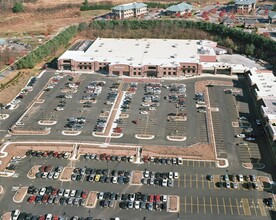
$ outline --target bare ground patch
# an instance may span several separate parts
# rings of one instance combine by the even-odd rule
[[[61,174],[60,180],[63,181],[69,181],[71,180],[71,176],[74,169],[73,167],[65,167],[62,173]]]
[[[29,171],[27,175],[29,177],[27,178],[34,179],[37,177],[35,176],[36,174],[39,170],[40,165],[36,165],[38,166],[33,166]]]
[[[132,178],[131,185],[136,185],[141,184],[141,180],[143,176],[143,175],[142,171],[136,170],[133,172]]]
[[[18,190],[16,192],[13,198],[14,202],[19,203],[21,203],[26,195],[27,193],[28,187],[23,187]]]
[[[97,198],[97,192],[92,191],[90,192],[89,193],[86,203],[86,207],[89,208],[94,208],[96,206]]]

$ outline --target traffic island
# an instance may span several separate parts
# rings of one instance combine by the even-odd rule
[[[180,210],[180,197],[175,195],[169,195],[168,197],[167,208],[167,212],[179,212]]]
[[[129,114],[123,113],[119,115],[119,118],[125,119],[129,117]]]
[[[123,137],[123,133],[111,133],[111,137],[114,138],[119,138]]]
[[[185,141],[186,139],[186,137],[184,136],[167,136],[167,138],[166,136],[167,140],[172,141],[180,141],[178,142],[182,141]]]
[[[272,188],[270,181],[271,183],[271,181],[268,177],[264,176],[260,176],[258,177],[260,184],[261,182],[261,187],[265,190],[271,190]]]
[[[13,135],[46,135],[50,134],[51,130],[52,129],[36,130],[21,130],[14,128],[16,129],[12,129],[9,133],[11,133]]]
[[[27,193],[28,187],[22,187],[18,189],[15,194],[13,198],[13,201],[16,203],[21,203],[24,199]]]
[[[81,104],[85,103],[89,103],[88,102],[90,103],[95,104],[97,103],[97,100],[80,100],[80,102]]]
[[[27,174],[27,177],[30,179],[35,179],[36,177],[36,173],[40,172],[39,171],[39,169],[40,165],[36,165],[38,166],[33,166],[29,171]]]
[[[135,170],[132,175],[130,182],[130,185],[142,185],[141,180],[143,176],[143,175],[142,171],[136,170]]]
[[[0,120],[4,120],[8,118],[9,116],[9,114],[0,114]]]
[[[76,136],[81,134],[81,131],[69,131],[63,130],[62,133],[62,135],[72,136]]]
[[[49,126],[54,125],[58,122],[57,121],[47,120],[41,120],[37,122],[39,123],[37,124],[42,125]]]
[[[74,167],[65,167],[62,172],[60,176],[60,181],[69,181],[71,180],[71,176],[74,169]]]
[[[12,218],[11,212],[6,212],[8,213],[4,213],[1,217],[0,215],[1,220],[11,220]]]
[[[243,163],[242,166],[247,169],[264,169],[265,167],[265,165],[261,163]]]
[[[89,192],[89,193],[85,206],[87,208],[95,208],[97,201],[97,192],[93,191]]]
[[[155,136],[153,135],[140,134],[136,134],[135,137],[137,139],[145,140],[149,140],[154,139]]]

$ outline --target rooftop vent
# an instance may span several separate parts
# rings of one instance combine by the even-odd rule
[[[148,51],[144,51],[144,53],[148,53]]]
[[[96,52],[98,52],[98,50],[93,51]]]
[[[107,51],[110,52],[112,52],[112,50]]]

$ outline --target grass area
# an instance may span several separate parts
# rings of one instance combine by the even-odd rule
[[[110,12],[110,10],[91,10],[89,11],[81,11],[80,13],[82,18],[83,17],[90,17],[102,15]]]

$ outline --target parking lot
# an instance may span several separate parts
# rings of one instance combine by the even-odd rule
[[[0,211],[20,209],[23,212],[32,213],[38,215],[44,215],[50,213],[54,216],[59,216],[65,219],[69,219],[73,216],[84,217],[104,218],[120,216],[123,219],[127,219],[129,215],[137,213],[140,217],[134,217],[134,219],[141,219],[141,215],[150,219],[157,216],[164,218],[172,218],[177,214],[168,212],[167,213],[165,204],[168,199],[163,197],[176,194],[180,196],[180,216],[190,215],[205,216],[234,216],[238,218],[244,216],[250,216],[254,219],[269,217],[269,212],[270,208],[263,203],[263,199],[270,195],[260,189],[249,189],[243,184],[250,181],[248,176],[253,172],[257,174],[255,171],[244,170],[243,175],[245,179],[243,183],[239,182],[239,179],[235,180],[238,184],[238,189],[232,187],[228,189],[224,184],[220,187],[217,186],[217,181],[227,182],[225,171],[212,167],[212,163],[206,162],[191,162],[184,161],[183,165],[166,164],[150,162],[148,164],[138,165],[133,164],[127,161],[121,161],[103,160],[99,155],[99,160],[80,157],[80,160],[74,162],[70,161],[63,156],[53,154],[45,157],[43,152],[40,156],[29,156],[19,161],[15,168],[16,172],[15,178],[9,179],[5,178],[1,178],[1,185],[5,186],[6,191],[0,198],[8,201],[1,206]],[[89,181],[85,177],[79,180],[63,181],[47,178],[36,178],[31,180],[26,177],[31,167],[39,164],[46,172],[45,168],[50,173],[54,171],[58,172],[60,167],[76,167],[79,169],[73,172],[92,173],[91,168],[97,172],[101,169],[101,177],[104,170],[111,175],[122,175],[118,172],[121,171],[123,176],[126,171],[141,170],[144,176],[160,175],[160,166],[162,166],[162,173],[166,174],[168,179],[174,179],[174,183],[172,187],[168,187],[146,184],[137,186],[129,184],[112,183]],[[22,203],[14,203],[11,198],[14,196],[14,188],[32,185],[38,189],[33,192],[26,195]],[[97,192],[97,199],[95,208],[85,208],[87,196],[90,191]],[[233,175],[229,174],[229,181],[233,184]],[[206,173],[212,174],[212,180],[210,180]]]

